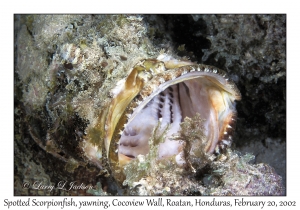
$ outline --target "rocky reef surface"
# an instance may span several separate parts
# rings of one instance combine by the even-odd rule
[[[14,195],[179,195],[284,195],[286,179],[286,15],[126,15],[15,15],[15,27],[14,118]],[[111,91],[119,81],[128,75],[128,70],[142,59],[156,58],[162,51],[173,56],[181,57],[196,62],[215,66],[226,71],[241,91],[242,99],[237,105],[238,118],[233,147],[217,157],[195,172],[183,170],[177,167],[156,165],[151,156],[138,158],[125,169],[126,178],[124,187],[116,182],[110,170],[103,146],[97,153],[86,149],[91,144],[103,145],[102,132],[98,129],[100,112],[112,102]],[[82,186],[72,190],[54,189],[33,189],[33,187],[24,187],[24,183],[58,186],[60,182],[74,182],[95,187],[89,190]],[[153,154],[155,154],[155,143],[153,143]]]

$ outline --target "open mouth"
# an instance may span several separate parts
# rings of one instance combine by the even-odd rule
[[[159,130],[162,132],[167,128],[164,142],[159,145],[159,159],[161,159],[175,155],[177,162],[185,163],[181,154],[184,141],[176,140],[172,140],[172,136],[180,131],[180,125],[186,117],[193,118],[198,112],[204,121],[203,123],[206,145],[204,150],[208,153],[212,153],[220,148],[231,144],[236,115],[235,106],[235,101],[240,99],[239,93],[235,87],[233,88],[232,83],[228,84],[228,79],[224,76],[208,72],[198,71],[194,71],[183,75],[161,84],[150,94],[139,102],[138,105],[128,119],[128,121],[123,130],[119,142],[118,152],[120,164],[125,164],[139,155],[145,155],[149,153],[149,141],[156,126],[159,124]]]

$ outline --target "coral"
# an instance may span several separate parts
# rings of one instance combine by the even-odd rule
[[[263,141],[264,142],[255,141],[251,142],[240,148],[238,148],[240,152],[245,153],[250,153],[254,155],[255,155],[255,162],[258,163],[267,163],[271,165],[275,170],[282,178],[282,182],[286,184],[286,176],[285,172],[286,164],[286,144],[279,139],[272,139],[268,138]]]
[[[247,154],[243,156],[240,156],[235,152],[229,150],[226,154],[219,157],[212,162],[210,172],[206,171],[206,175],[199,176],[199,172],[193,175],[189,174],[184,170],[177,167],[174,164],[170,166],[162,164],[157,164],[152,166],[151,173],[146,175],[140,173],[146,164],[147,166],[147,160],[141,157],[133,163],[129,163],[128,174],[131,169],[129,178],[123,183],[128,185],[130,194],[137,195],[202,195],[225,196],[234,195],[255,196],[278,195],[284,195],[284,189],[282,186],[282,180],[280,176],[276,174],[273,168],[263,163],[255,165],[249,163],[250,159],[254,159],[253,155]],[[132,169],[136,169],[133,173]]]
[[[122,185],[128,185],[129,189],[129,193],[133,195],[180,195],[198,191],[203,188],[201,185],[196,185],[194,178],[190,175],[189,171],[182,168],[177,165],[174,157],[162,160],[158,160],[158,147],[160,143],[164,142],[164,137],[168,129],[167,127],[163,133],[159,132],[160,124],[158,124],[153,132],[153,134],[149,142],[150,148],[150,152],[146,156],[140,155],[134,160],[124,167],[124,171],[126,178]]]
[[[235,152],[228,150],[226,156],[223,157],[218,161],[213,162],[212,167],[216,176],[220,176],[221,186],[223,187],[218,187],[209,189],[209,195],[249,195],[253,196],[280,195],[284,195],[284,189],[282,186],[282,178],[278,175],[276,173],[274,169],[268,165],[263,163],[254,165],[248,163],[255,158],[253,155],[247,154],[243,156],[240,156]]]
[[[216,196],[233,195],[284,195],[284,189],[282,186],[282,178],[276,173],[272,167],[263,163],[255,165],[249,163],[255,158],[252,154],[239,155],[238,152],[227,149],[226,153],[217,156],[213,155],[207,155],[203,150],[201,155],[195,153],[200,152],[190,148],[188,142],[198,140],[204,137],[202,132],[194,128],[201,127],[202,120],[198,114],[192,119],[186,118],[181,125],[181,132],[175,138],[186,139],[185,156],[189,155],[188,161],[190,164],[185,168],[178,166],[173,158],[162,160],[158,160],[158,147],[159,143],[163,142],[165,133],[158,135],[159,124],[156,128],[150,140],[150,152],[147,156],[140,155],[126,166],[124,170],[127,179],[122,184],[128,186],[130,195],[186,195],[190,194],[199,195],[212,195]]]

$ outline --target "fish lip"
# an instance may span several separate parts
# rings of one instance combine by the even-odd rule
[[[119,163],[122,169],[123,163],[127,163],[131,160],[136,158],[138,154],[141,150],[138,149],[132,152],[126,152],[121,150],[119,146],[129,146],[132,148],[130,144],[121,144],[121,138],[126,128],[139,114],[143,109],[147,107],[149,103],[153,98],[157,97],[168,88],[181,83],[186,84],[185,82],[195,79],[195,80],[199,79],[200,82],[205,78],[209,84],[218,86],[217,90],[226,92],[229,97],[230,103],[232,106],[228,108],[229,110],[233,109],[234,116],[236,116],[235,111],[235,100],[240,100],[241,98],[240,93],[233,82],[230,81],[226,73],[222,70],[211,66],[200,64],[193,64],[195,65],[182,66],[178,68],[168,69],[163,72],[155,74],[151,79],[146,81],[143,86],[130,101],[127,105],[119,120],[121,122],[113,129],[110,141],[115,142],[119,142],[109,150],[110,155],[114,151],[118,151],[117,158],[119,158]],[[219,144],[222,144],[220,139],[215,143],[208,143],[205,148],[207,153],[214,153],[218,149]],[[219,131],[215,134],[211,135],[215,139],[221,136]],[[116,162],[115,156],[112,155],[113,159],[113,162]],[[218,123],[218,117],[215,125],[220,126]],[[145,144],[138,144],[138,147]],[[194,98],[188,93],[189,97]],[[146,153],[141,155],[147,155],[149,152]],[[109,122],[105,125],[109,126]],[[219,146],[226,146],[231,144],[224,145]],[[142,149],[144,153],[146,149]],[[195,92],[191,94],[198,94]],[[149,140],[150,136],[147,140]]]
[[[132,155],[124,154],[122,152],[123,155],[129,158],[135,159],[136,157]]]

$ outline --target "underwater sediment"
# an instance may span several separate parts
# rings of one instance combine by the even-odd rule
[[[14,97],[15,102],[14,145],[14,195],[284,195],[285,191],[286,93],[286,15],[15,15],[15,80]],[[193,100],[198,89],[206,90],[215,113],[219,113],[217,122],[205,124],[211,115],[205,116],[206,111],[198,110],[198,106],[184,105],[184,101]],[[94,186],[92,190],[80,189],[67,191],[57,188],[53,190],[24,188],[24,183],[40,183],[57,186],[62,181]],[[168,158],[164,159],[162,149],[167,142],[175,143],[175,152],[168,153]],[[215,79],[216,74],[231,82],[227,88]],[[142,118],[147,119],[147,130],[136,129]],[[149,120],[153,109],[157,110],[153,121]],[[141,149],[127,151],[128,146]],[[132,136],[142,133],[135,141]],[[237,127],[231,132],[227,127]],[[208,131],[213,123],[213,132]],[[205,136],[215,136],[209,140]],[[133,111],[139,109],[138,115]],[[233,92],[228,94],[233,86]]]

